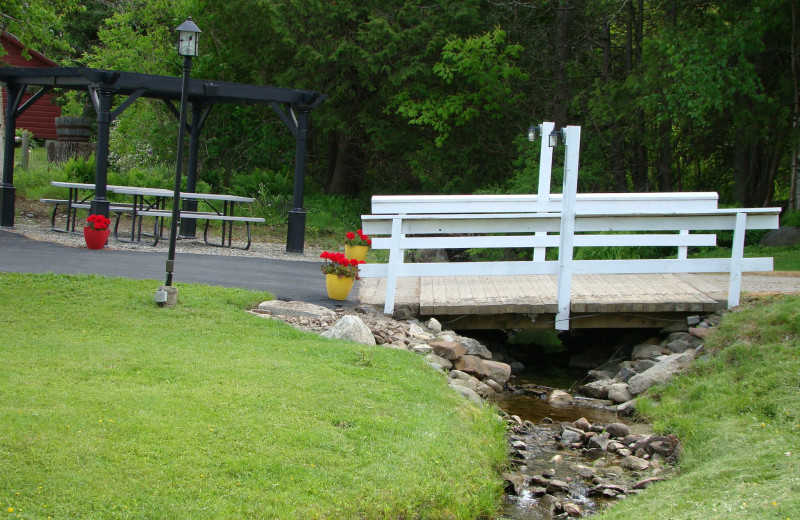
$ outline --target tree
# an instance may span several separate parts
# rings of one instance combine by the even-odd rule
[[[90,47],[89,51],[76,58],[77,62],[88,67],[141,73],[178,76],[182,73],[181,60],[176,51],[176,36],[175,29],[193,9],[193,0],[116,0],[113,5],[107,6],[109,15],[96,30],[98,43]],[[125,170],[141,166],[167,163],[174,160],[177,124],[173,114],[159,101],[148,99],[141,99],[126,109],[113,125],[110,138],[110,158],[117,168]]]
[[[320,90],[330,97],[314,114],[311,169],[330,193],[356,194],[366,185],[375,190],[414,186],[414,176],[409,174],[407,166],[420,159],[426,136],[388,108],[398,90],[412,84],[424,85],[433,82],[433,66],[450,35],[468,35],[478,32],[482,26],[480,1],[459,2],[411,0],[340,2],[281,0],[258,2],[204,0],[204,10],[214,13],[211,31],[218,72],[231,80]]]
[[[69,50],[69,42],[63,38],[62,30],[64,21],[67,16],[84,10],[82,3],[75,0],[30,0],[22,2],[18,0],[0,0],[0,29],[9,32],[19,39],[26,48],[36,46],[38,50],[56,49]],[[0,54],[5,52],[0,48]]]
[[[515,107],[523,95],[514,82],[526,81],[528,77],[513,63],[523,50],[521,45],[506,45],[506,33],[496,27],[492,32],[464,39],[456,38],[447,42],[443,48],[441,60],[434,65],[433,70],[443,87],[434,91],[412,93],[403,89],[394,97],[397,113],[407,118],[411,124],[430,126],[437,134],[435,144],[441,148],[455,128],[489,120],[503,120],[506,111]],[[423,95],[422,99],[411,99],[417,95]],[[480,127],[473,134],[482,133]]]

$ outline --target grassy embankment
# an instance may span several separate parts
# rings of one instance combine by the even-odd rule
[[[749,301],[740,311],[727,314],[722,324],[706,343],[708,355],[696,360],[689,372],[662,387],[651,390],[646,398],[640,400],[640,410],[659,432],[676,434],[683,441],[678,477],[652,486],[643,494],[621,502],[599,517],[603,519],[792,519],[800,519],[800,296]]]
[[[494,513],[502,488],[496,472],[505,462],[504,426],[489,407],[476,408],[447,387],[442,375],[428,368],[420,357],[404,351],[333,341],[242,312],[250,304],[268,298],[266,294],[197,285],[181,285],[180,306],[160,309],[151,301],[154,282],[83,276],[0,274],[0,299],[4,304],[3,325],[0,329],[0,518],[217,518],[322,519],[477,518]]]

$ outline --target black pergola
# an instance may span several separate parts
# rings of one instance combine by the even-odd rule
[[[129,106],[140,97],[161,99],[178,119],[180,114],[174,103],[180,103],[182,78],[96,69],[56,67],[52,68],[0,68],[0,82],[6,86],[8,101],[5,108],[5,149],[0,197],[0,227],[14,227],[15,191],[13,184],[14,154],[14,140],[17,117],[43,95],[53,89],[88,90],[97,115],[97,134],[95,195],[91,203],[91,213],[108,215],[110,203],[106,195],[110,124]],[[188,100],[192,108],[191,122],[186,125],[190,138],[187,178],[187,191],[194,191],[196,186],[199,137],[210,110],[216,104],[269,104],[291,132],[296,139],[293,206],[289,213],[287,239],[287,252],[303,252],[305,230],[305,211],[303,207],[303,181],[305,172],[309,113],[328,97],[315,91],[251,85],[199,79],[190,79]],[[23,104],[23,96],[28,86],[43,87]],[[123,96],[123,100],[112,109],[116,96]]]

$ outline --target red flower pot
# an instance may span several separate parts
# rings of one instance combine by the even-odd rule
[[[98,250],[103,248],[107,242],[111,230],[96,230],[90,227],[84,227],[83,229],[85,241],[88,248]]]

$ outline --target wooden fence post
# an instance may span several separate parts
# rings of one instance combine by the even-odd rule
[[[31,133],[26,130],[22,130],[21,147],[21,163],[20,165],[22,169],[29,169],[30,139]]]

